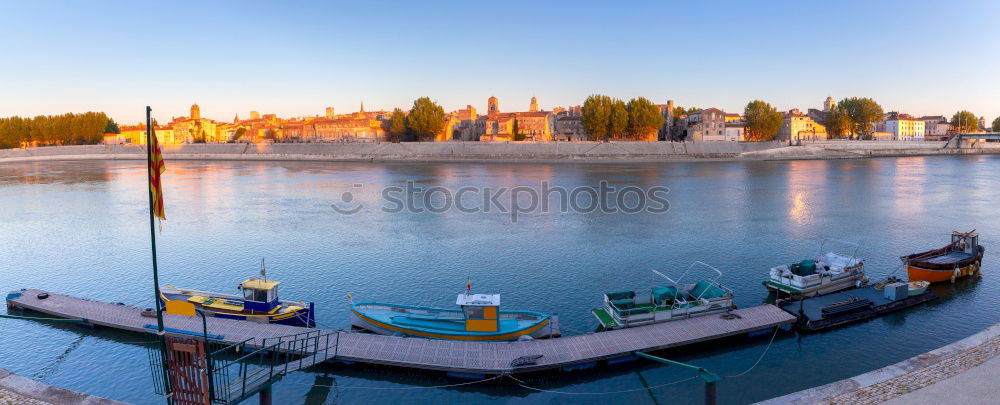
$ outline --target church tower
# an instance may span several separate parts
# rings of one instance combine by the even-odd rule
[[[835,104],[834,103],[834,99],[830,96],[828,96],[825,101],[824,104],[824,111],[827,112],[831,111]]]
[[[529,109],[530,112],[537,112],[539,111],[538,106],[537,99],[536,97],[532,97],[530,102]]]
[[[239,120],[238,113],[237,113],[234,118],[234,119],[233,123],[236,124],[240,123],[239,122]]]
[[[498,99],[494,96],[491,96],[488,100],[488,111],[487,109],[488,114],[492,115],[493,114],[499,113],[498,103]]]
[[[195,119],[200,119],[200,109],[199,107],[196,103],[191,106],[190,111],[190,118]]]

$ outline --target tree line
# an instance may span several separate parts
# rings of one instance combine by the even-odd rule
[[[633,98],[626,103],[622,100],[609,97],[605,95],[596,94],[588,97],[581,108],[581,123],[583,127],[589,134],[591,140],[626,139],[640,141],[657,141],[657,132],[663,125],[664,119],[659,107],[644,97]]]
[[[431,140],[445,128],[445,113],[443,108],[428,97],[422,97],[415,100],[410,110],[406,112],[399,108],[395,108],[389,120],[385,122],[383,128],[386,132],[388,139],[393,142],[408,141],[424,141]]]
[[[97,144],[103,141],[103,133],[120,133],[118,125],[103,112],[88,112],[79,114],[69,113],[58,115],[30,117],[22,117],[16,116],[0,118],[0,148],[15,148],[25,145],[72,145]]]

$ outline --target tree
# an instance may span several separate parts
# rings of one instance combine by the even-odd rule
[[[750,141],[768,141],[773,139],[777,134],[782,125],[783,119],[783,115],[768,103],[760,100],[754,100],[747,104],[744,111],[745,123],[745,138]]]
[[[400,142],[405,136],[407,131],[406,126],[406,114],[399,108],[395,108],[391,116],[387,131],[388,139],[392,142]]]
[[[115,121],[109,118],[105,127],[104,133],[113,133],[118,134],[120,133],[120,129],[116,122]]]
[[[109,129],[110,120],[105,113],[91,112],[81,114],[69,113],[51,116],[38,116],[31,118],[14,116],[6,118],[0,118],[0,148],[12,148],[27,144],[50,145],[77,144],[97,144],[102,142],[104,132]],[[114,129],[117,131],[117,123]]]
[[[656,140],[656,131],[663,126],[664,119],[658,107],[649,100],[643,97],[631,99],[626,106],[628,114],[628,123],[626,131],[632,139],[645,141]],[[652,139],[649,138],[652,134]]]
[[[966,110],[961,110],[963,111],[956,112],[953,116],[950,123],[954,130],[960,132],[977,132],[979,128],[978,120],[974,114]]]
[[[419,139],[432,139],[444,129],[445,121],[445,114],[443,108],[434,102],[428,97],[421,97],[414,101],[414,103],[406,119],[406,125],[408,132]]]
[[[861,139],[872,139],[873,124],[881,120],[883,115],[883,108],[872,99],[866,98],[851,97],[843,99],[838,103],[837,108],[851,120],[851,131]]]
[[[992,132],[1000,132],[1000,117],[997,117],[992,123]]]
[[[673,113],[673,123],[670,125],[676,125],[678,120],[683,117],[700,110],[701,109],[697,107],[693,107],[686,109],[681,106],[675,106]]]
[[[273,129],[266,129],[264,133],[264,139],[266,139],[271,140],[276,142],[277,140],[277,131]]]
[[[834,105],[827,113],[824,122],[829,138],[842,138],[850,134],[851,126],[852,125],[850,119]]]
[[[235,142],[245,135],[246,131],[246,127],[239,127],[235,132],[230,141],[231,142]]]
[[[520,132],[518,120],[515,117],[512,124],[512,132],[511,136],[512,140],[517,141],[521,141],[525,140],[525,135]]]
[[[608,135],[608,131],[612,104],[612,100],[609,96],[595,94],[588,97],[585,101],[581,109],[581,124],[585,130],[589,133],[591,140],[598,140],[603,138]]]
[[[612,101],[608,123],[608,135],[611,137],[619,137],[625,134],[629,120],[628,112],[625,103],[621,100],[616,99]]]

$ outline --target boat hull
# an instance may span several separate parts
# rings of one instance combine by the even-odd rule
[[[853,276],[838,280],[834,280],[824,284],[803,288],[799,288],[771,280],[762,282],[769,292],[785,294],[793,296],[812,297],[812,296],[823,295],[843,290],[856,287],[867,284],[867,278],[862,274]]]
[[[409,315],[429,318],[431,314],[444,315],[440,322],[459,323],[461,311],[440,308],[420,307],[373,303],[351,304],[351,323],[352,327],[383,335],[409,336],[434,339],[477,341],[509,341],[521,339],[526,336],[536,339],[558,337],[560,334],[555,316],[527,311],[500,311],[498,315],[502,318],[525,317],[534,317],[536,319],[520,323],[514,328],[506,328],[496,332],[472,332],[461,330],[457,327],[447,329],[430,327],[426,325],[420,326],[408,325],[397,318]],[[394,316],[385,312],[386,307],[390,311],[398,314]]]
[[[241,298],[234,295],[195,290],[181,289],[173,287],[166,287],[161,290],[161,302],[165,305],[166,301],[180,300],[190,302],[207,316],[227,319],[240,320],[259,323],[279,324],[292,326],[315,327],[315,312],[313,303],[281,301],[282,307],[273,313],[260,313],[238,310],[242,305],[231,305],[235,308],[230,310],[210,307],[199,302],[192,302],[191,296],[206,297],[210,300],[223,301],[229,301],[234,304],[241,303]]]
[[[957,279],[972,275],[978,272],[979,268],[976,263],[973,263],[957,269],[940,270],[936,269],[928,269],[910,265],[906,266],[909,280],[918,281],[927,281],[933,283],[953,281]]]

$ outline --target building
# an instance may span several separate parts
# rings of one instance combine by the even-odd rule
[[[584,129],[582,123],[582,116],[576,115],[562,114],[564,115],[558,115],[555,120],[555,131],[554,140],[561,141],[584,141],[589,140],[589,134]]]
[[[335,109],[332,107],[326,107],[325,110],[325,117],[331,119],[333,119],[335,116]]]
[[[146,131],[146,125],[143,123],[132,126],[121,126],[118,136],[122,144],[145,145],[147,140]],[[160,145],[171,145],[184,143],[184,141],[175,138],[172,128],[160,126],[154,128],[154,132]]]
[[[514,123],[517,122],[518,130],[524,136],[524,140],[547,142],[552,141],[555,123],[555,116],[549,111],[533,111],[504,113],[499,111],[498,99],[492,96],[488,100],[488,113],[484,123],[485,131],[479,141],[513,141]],[[537,109],[537,99],[533,97],[530,104],[529,109],[533,106]]]
[[[536,97],[532,97],[529,106],[529,112],[539,112],[539,108]]]
[[[890,133],[893,140],[915,140],[920,141],[924,140],[925,130],[925,124],[923,120],[910,116],[912,115],[896,112],[889,112],[886,116],[882,123],[882,131]]]
[[[832,110],[836,105],[835,101],[834,100],[831,96],[828,96],[824,102],[824,105],[823,112],[828,112]]]
[[[671,140],[671,129],[674,123],[674,100],[668,100],[666,104],[659,104],[655,105],[660,109],[660,113],[664,120],[663,126],[659,129],[657,139],[661,141]]]
[[[812,119],[809,115],[803,114],[797,109],[792,109],[784,114],[784,118],[776,139],[781,141],[796,140],[816,140],[828,138],[825,126]]]
[[[918,118],[924,122],[924,140],[929,141],[935,141],[946,140],[949,135],[949,132],[951,127],[947,119],[943,116],[925,116]]]
[[[731,122],[725,122],[725,141],[745,141],[745,123],[742,121],[735,121]]]
[[[698,142],[705,141],[725,141],[725,113],[717,108],[706,108],[690,114],[686,117],[686,140]]]

